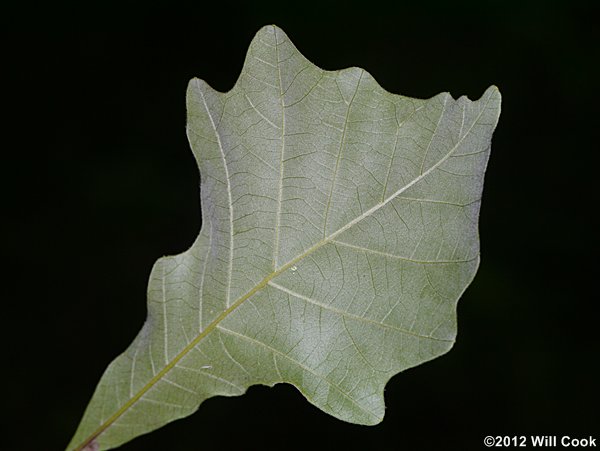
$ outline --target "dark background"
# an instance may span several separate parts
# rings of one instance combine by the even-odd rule
[[[403,2],[285,3],[207,4],[200,1],[186,5],[139,4],[139,10],[53,4],[43,9],[28,4],[3,17],[3,106],[9,117],[3,126],[2,165],[5,275],[2,322],[3,425],[9,427],[0,447],[11,450],[64,449],[106,365],[130,343],[145,319],[145,288],[155,258],[187,249],[200,229],[199,176],[185,136],[185,91],[188,80],[197,75],[219,90],[230,90],[238,76],[250,40],[262,25],[274,23],[283,28],[301,52],[318,66],[331,70],[352,66],[364,67],[390,92],[427,98],[443,90],[477,99],[490,84],[497,84],[503,95],[502,115],[494,136],[481,213],[482,263],[477,277],[459,303],[459,338],[450,354],[393,377],[386,389],[387,412],[383,423],[372,428],[346,424],[321,413],[289,385],[251,388],[243,397],[210,399],[192,416],[128,443],[122,450],[287,449],[480,449],[485,435],[595,435],[600,440],[598,339],[599,335],[596,240],[598,125],[598,24],[591,2]]]

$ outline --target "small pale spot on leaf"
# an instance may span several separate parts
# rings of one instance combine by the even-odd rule
[[[83,447],[82,451],[99,451],[99,445],[96,439],[93,439],[84,449]]]

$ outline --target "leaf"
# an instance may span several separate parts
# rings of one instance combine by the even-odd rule
[[[218,93],[201,80],[192,79],[187,92],[188,136],[201,173],[202,229],[192,248],[181,254],[159,259],[152,270],[148,290],[148,317],[131,346],[108,366],[68,449],[110,449],[174,420],[190,415],[208,397],[242,395],[251,384],[293,383],[312,404],[343,421],[369,425],[380,423],[384,414],[383,388],[392,375],[448,352],[456,337],[456,302],[474,276],[479,263],[478,218],[484,173],[489,155],[491,137],[500,113],[500,93],[491,86],[477,102],[442,94],[425,101],[387,93],[366,71],[355,67],[332,72],[319,69],[300,54],[279,28],[270,25],[260,30],[252,42],[239,80],[229,93]]]

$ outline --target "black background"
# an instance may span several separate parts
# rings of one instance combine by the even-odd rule
[[[5,277],[2,322],[3,424],[11,427],[2,437],[2,449],[29,450],[64,449],[106,365],[130,343],[145,319],[145,289],[151,265],[161,255],[178,253],[190,246],[200,227],[198,172],[185,137],[185,91],[188,80],[197,75],[222,92],[232,87],[240,71],[248,44],[259,27],[273,22],[283,28],[301,52],[318,66],[332,70],[352,66],[364,67],[390,92],[425,98],[442,91],[477,99],[490,84],[497,84],[503,95],[502,115],[494,136],[481,213],[482,263],[477,277],[459,304],[459,339],[450,354],[394,377],[386,388],[386,417],[380,426],[364,427],[342,423],[317,410],[291,386],[252,387],[244,397],[210,399],[192,416],[128,443],[122,450],[287,449],[482,449],[485,435],[599,435],[599,333],[596,240],[598,124],[598,28],[591,2],[403,2],[285,3],[207,4],[200,1],[184,5],[140,4],[136,9],[57,5],[41,9],[29,4],[5,16],[2,35],[5,121],[2,156]]]

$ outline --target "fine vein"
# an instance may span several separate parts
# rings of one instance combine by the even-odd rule
[[[196,79],[196,87],[201,97],[209,119],[216,136],[218,146],[221,156],[225,173],[228,199],[229,203],[230,242],[229,245],[230,256],[229,260],[227,289],[226,298],[226,305],[229,306],[230,304],[231,280],[232,276],[233,254],[233,242],[234,238],[233,231],[233,207],[230,177],[225,155],[220,136],[210,111],[206,102],[205,97],[199,84],[199,80]]]
[[[277,38],[277,31],[274,27],[276,58],[276,62],[278,74],[279,86],[279,95],[281,106],[281,132],[282,130],[280,157],[279,174],[278,195],[276,219],[275,232],[275,242],[273,252],[273,270],[276,270],[278,265],[280,237],[280,224],[282,204],[283,179],[284,171],[285,130],[285,110],[284,95],[282,83],[280,63],[279,52],[279,44]]]

